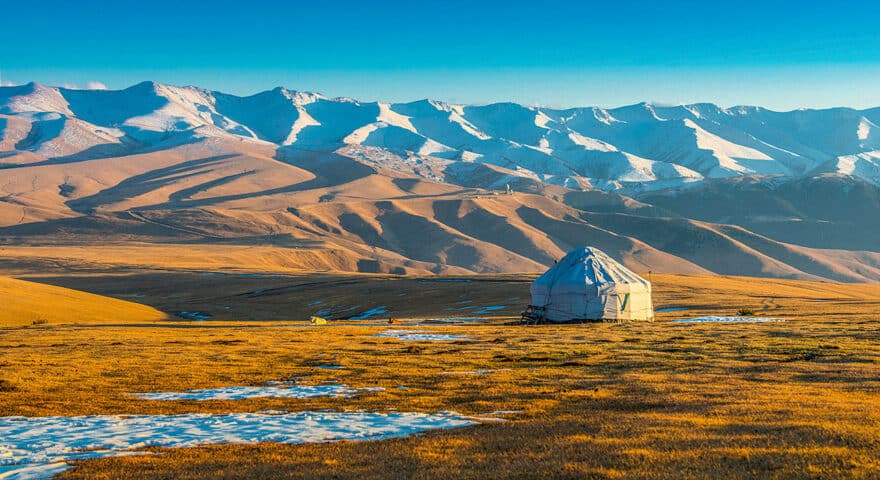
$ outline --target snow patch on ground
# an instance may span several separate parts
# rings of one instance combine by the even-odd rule
[[[461,335],[442,334],[417,330],[395,330],[391,329],[375,335],[378,337],[382,337],[393,338],[404,341],[435,341],[458,340],[465,340],[469,338]]]
[[[377,117],[377,121],[387,123],[385,124],[396,126],[413,132],[418,133],[416,129],[412,124],[410,120],[411,117],[400,114],[392,110],[390,104],[380,102],[378,104],[379,110],[379,114]]]
[[[490,140],[492,137],[481,131],[476,127],[464,118],[463,106],[457,105],[453,106],[451,104],[446,110],[451,112],[448,119],[451,122],[458,124],[464,131],[480,140]]]
[[[455,152],[455,150],[432,139],[427,138],[424,143],[418,150],[417,154],[421,156],[426,156],[437,155],[449,152]]]
[[[236,386],[223,387],[214,389],[190,390],[183,392],[159,392],[137,393],[132,394],[142,399],[167,401],[174,400],[241,400],[255,398],[294,398],[299,399],[319,397],[341,397],[350,398],[362,391],[378,391],[372,388],[362,389],[354,389],[342,384],[330,384],[313,386],[301,385]]]
[[[154,447],[182,448],[208,444],[253,444],[263,442],[275,442],[288,444],[319,443],[337,441],[377,440],[406,436],[436,429],[458,428],[477,424],[476,419],[462,416],[454,412],[426,413],[304,412],[275,415],[248,413],[222,414],[140,415],[125,416],[107,415],[68,417],[0,417],[0,480],[47,478],[68,468],[64,461],[132,454],[132,450]]]
[[[841,156],[837,158],[836,166],[839,173],[858,177],[863,179],[876,185],[880,185],[880,151],[873,151],[852,155]]]
[[[348,144],[360,144],[364,143],[371,133],[382,127],[383,123],[372,123],[357,129],[343,139],[343,143]]]
[[[484,155],[468,151],[462,151],[461,156],[461,160],[465,162],[474,162],[479,160]]]
[[[605,152],[617,152],[618,150],[615,146],[594,138],[584,136],[576,132],[569,132],[568,135],[569,139],[576,145],[583,147],[588,150],[591,150]]]
[[[213,316],[209,314],[197,311],[181,311],[176,315],[185,319],[197,321],[203,321],[208,320]]]
[[[440,318],[433,318],[421,319],[420,322],[427,323],[468,323],[479,322],[485,320],[484,318],[476,317],[444,317]]]
[[[507,306],[503,305],[497,305],[493,306],[486,306],[474,311],[473,313],[478,315],[481,314],[486,314],[507,308]]]
[[[298,136],[302,131],[308,127],[320,127],[321,123],[316,120],[307,112],[305,108],[299,106],[296,108],[299,115],[291,127],[290,132],[287,137],[282,143],[284,145],[290,145],[294,143],[298,140]]]
[[[719,166],[734,172],[748,174],[782,174],[789,173],[782,166],[772,158],[761,152],[752,148],[737,144],[712,134],[702,128],[690,119],[684,119],[684,125],[694,131],[697,149],[711,151],[718,161]],[[747,160],[748,166],[744,165]]]
[[[549,129],[548,125],[555,122],[553,120],[542,111],[538,111],[535,116],[535,120],[534,121],[535,125],[542,128]]]
[[[857,138],[862,141],[867,140],[869,137],[873,124],[863,117],[860,121],[857,130]]]
[[[781,319],[756,317],[740,317],[734,316],[730,317],[714,316],[706,316],[704,317],[700,317],[685,319],[673,320],[674,323],[762,323],[785,322]]]
[[[60,462],[44,464],[12,465],[2,465],[3,458],[0,458],[0,479],[5,480],[38,480],[50,478],[70,468],[68,464],[64,462]],[[2,447],[0,447],[0,454],[4,453]]]

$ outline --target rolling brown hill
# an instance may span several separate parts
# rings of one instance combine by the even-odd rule
[[[535,181],[521,180],[510,195],[493,188],[508,175],[503,167],[477,164],[481,176],[469,176],[470,185],[458,185],[434,179],[426,172],[442,164],[413,164],[380,150],[347,146],[331,152],[276,146],[258,141],[205,138],[196,141],[170,142],[161,148],[130,155],[42,162],[0,169],[0,237],[5,261],[23,257],[124,265],[128,264],[203,269],[360,271],[382,273],[539,272],[578,245],[595,245],[638,271],[702,274],[708,273],[851,281],[880,281],[880,253],[833,249],[819,249],[785,243],[739,226],[690,219],[663,206],[597,190],[579,191]]]
[[[160,311],[145,305],[71,289],[26,281],[0,276],[0,296],[3,300],[3,307],[0,311],[0,327],[68,323],[123,323],[152,322],[166,319],[167,315]]]

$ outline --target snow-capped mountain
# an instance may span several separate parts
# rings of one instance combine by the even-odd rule
[[[0,163],[8,166],[136,153],[216,137],[271,144],[279,148],[333,151],[345,145],[368,147],[417,161],[432,159],[445,165],[434,173],[437,180],[468,183],[467,172],[474,169],[458,163],[478,163],[503,168],[515,179],[528,179],[575,189],[596,188],[634,192],[698,183],[706,179],[756,175],[807,176],[824,172],[855,176],[880,186],[880,109],[858,110],[844,108],[777,112],[757,107],[722,108],[711,104],[660,106],[647,103],[611,109],[588,107],[563,110],[503,103],[481,106],[456,105],[430,100],[401,103],[363,102],[277,88],[244,98],[194,87],[182,87],[146,82],[121,90],[75,90],[33,84],[0,88]]]
[[[706,104],[671,106],[640,104],[612,109],[595,108],[552,109],[505,103],[473,107],[426,100],[404,103],[363,102],[277,88],[245,98],[197,88],[145,82],[119,91],[66,89],[33,84],[0,88],[0,246],[31,245],[87,246],[210,243],[267,248],[263,261],[299,270],[423,273],[506,272],[541,271],[575,246],[595,245],[636,270],[880,282],[880,176],[880,110],[829,109],[775,112],[755,107],[724,108]]]

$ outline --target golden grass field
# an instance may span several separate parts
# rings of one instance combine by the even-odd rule
[[[448,409],[475,416],[499,410],[522,410],[506,421],[394,440],[307,445],[226,445],[155,451],[161,454],[82,461],[59,478],[561,478],[880,478],[880,287],[736,277],[653,275],[655,307],[689,307],[687,311],[658,314],[657,322],[552,326],[503,325],[527,303],[530,276],[459,277],[443,282],[382,276],[336,275],[266,278],[199,275],[185,272],[131,271],[124,275],[96,272],[65,274],[57,270],[32,279],[141,302],[167,312],[193,304],[203,310],[249,312],[248,321],[151,322],[128,315],[113,324],[93,324],[84,310],[63,312],[73,324],[22,325],[4,320],[0,333],[0,415],[144,414],[318,409],[434,412]],[[302,305],[320,297],[325,303],[384,305],[398,318],[451,316],[442,308],[465,299],[484,305],[509,305],[491,324],[425,325],[426,330],[467,335],[468,341],[408,342],[373,336],[389,326],[309,326],[301,320],[310,310]],[[384,386],[386,391],[363,393],[354,398],[258,399],[232,401],[150,401],[133,399],[128,393],[248,385],[300,376],[307,382],[338,381],[354,387]],[[677,324],[669,319],[708,314],[734,315],[739,308],[752,308],[757,315],[784,318],[786,322],[758,324]],[[258,282],[278,289],[275,295],[246,296]],[[69,291],[39,290],[49,308]],[[4,305],[17,304],[24,285],[3,297]],[[449,375],[442,372],[493,369],[486,375]],[[315,366],[328,363],[343,365],[345,370],[321,370]]]

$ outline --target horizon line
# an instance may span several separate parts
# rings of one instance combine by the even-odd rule
[[[69,84],[56,85],[38,82],[33,80],[25,83],[0,83],[0,89],[24,87],[30,85],[75,91],[101,91],[116,92],[128,90],[138,86],[147,84],[158,85],[176,88],[189,88],[241,98],[246,98],[277,90],[284,90],[288,92],[310,94],[319,96],[327,100],[346,100],[362,103],[409,104],[423,101],[438,102],[451,106],[476,107],[511,104],[530,109],[554,110],[559,111],[585,109],[598,109],[608,111],[640,106],[647,106],[665,108],[707,106],[712,106],[726,111],[741,108],[759,109],[775,113],[789,113],[801,111],[815,111],[848,110],[859,112],[877,109],[880,105],[861,108],[844,105],[840,105],[829,107],[801,107],[789,109],[774,109],[755,104],[735,104],[726,107],[712,101],[701,101],[681,103],[646,100],[633,103],[626,103],[611,107],[602,107],[598,105],[578,105],[566,107],[552,106],[548,104],[526,104],[510,100],[504,101],[474,102],[466,103],[447,101],[429,97],[423,97],[405,101],[390,102],[379,100],[363,100],[345,95],[333,96],[314,90],[299,90],[280,85],[268,89],[258,90],[251,94],[241,95],[203,87],[193,84],[182,85],[151,80],[143,80],[122,88],[109,88],[99,81],[90,81],[84,86]],[[100,84],[100,87],[94,86],[89,84]]]

